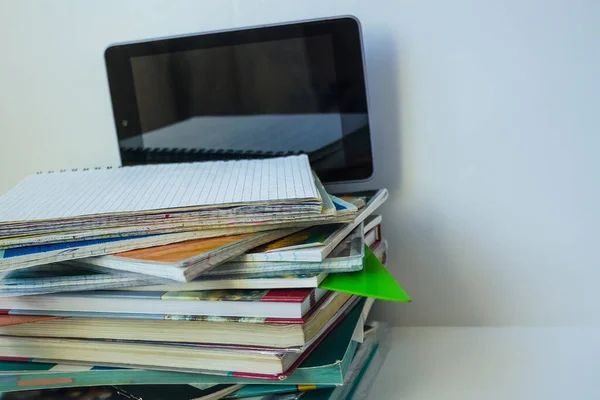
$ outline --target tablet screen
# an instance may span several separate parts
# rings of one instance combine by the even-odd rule
[[[270,156],[286,154],[307,153],[320,176],[325,182],[338,181],[345,171],[371,163],[369,124],[362,76],[358,86],[345,71],[340,75],[340,59],[345,53],[344,47],[353,44],[337,41],[333,32],[267,40],[224,41],[179,51],[154,51],[131,55],[128,60],[137,111],[135,121],[124,118],[116,123],[125,129],[132,122],[140,128],[118,130],[123,164],[146,162],[173,162]]]

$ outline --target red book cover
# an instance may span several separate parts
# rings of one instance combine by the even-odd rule
[[[324,302],[332,296],[332,292],[328,292],[324,295],[317,301],[312,304],[310,310],[301,318],[294,319],[292,318],[265,318],[263,323],[272,324],[303,324],[307,322],[307,321]],[[314,298],[314,289],[312,295]]]
[[[267,291],[262,298],[261,301],[268,302],[299,303],[303,303],[308,296],[314,296],[314,289],[272,289]]]

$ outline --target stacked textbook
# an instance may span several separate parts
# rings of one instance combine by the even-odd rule
[[[381,233],[382,218],[375,212],[388,196],[385,190],[334,196],[328,193],[312,171],[306,155],[259,160],[225,161],[53,172],[30,176],[0,199],[0,392],[21,392],[18,396],[69,396],[67,388],[97,392],[101,398],[159,399],[280,398],[350,398],[369,368],[373,371],[381,332],[378,323],[366,323],[374,298],[397,301],[411,300],[383,266],[388,246]]]

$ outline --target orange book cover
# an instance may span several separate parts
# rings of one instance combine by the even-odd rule
[[[114,254],[114,256],[145,261],[171,263],[177,263],[196,256],[215,250],[219,248],[246,239],[252,235],[251,233],[219,237],[199,239],[159,246],[133,250]]]
[[[54,319],[59,319],[62,317],[50,316],[36,316],[14,315],[0,315],[0,327],[4,327],[29,323],[33,323],[43,321]]]

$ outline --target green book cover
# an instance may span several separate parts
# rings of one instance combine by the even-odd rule
[[[302,400],[337,400],[351,398],[362,379],[370,364],[378,350],[379,346],[375,345],[370,348],[369,353],[360,367],[348,374],[346,381],[344,385],[333,388],[318,389],[306,393],[302,396]]]

